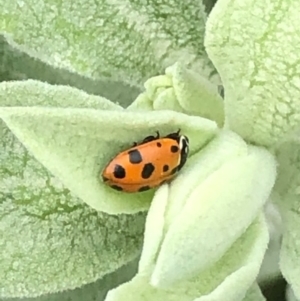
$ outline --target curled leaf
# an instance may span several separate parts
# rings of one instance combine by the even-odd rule
[[[153,134],[157,129],[163,135],[176,131],[180,128],[182,132],[189,136],[191,153],[195,152],[209,142],[217,132],[217,127],[214,122],[198,117],[194,117],[170,111],[148,112],[136,112],[125,110],[109,102],[109,106],[113,106],[113,110],[102,110],[91,108],[74,108],[70,107],[58,108],[51,108],[43,106],[21,107],[0,107],[0,117],[17,137],[40,162],[64,183],[72,192],[94,208],[109,213],[132,213],[147,209],[149,205],[153,191],[131,195],[115,191],[102,183],[100,177],[101,171],[112,157],[125,148],[131,146],[134,141],[141,141],[144,137]],[[13,88],[14,84],[0,84],[0,96],[7,99],[14,98],[20,99],[29,98],[37,94],[42,98],[47,98],[51,93],[44,90],[34,91],[34,85],[29,83],[19,90]],[[77,89],[68,88],[73,94],[77,93]],[[47,84],[47,91],[56,88]]]
[[[129,109],[140,110],[147,110],[151,109],[156,110],[161,110],[168,109],[190,115],[195,115],[210,119],[216,122],[220,128],[222,126],[224,121],[223,100],[219,94],[216,86],[194,71],[186,68],[181,63],[177,63],[166,69],[166,75],[159,75],[148,80],[145,84],[146,91],[140,95],[138,97],[129,107]]]
[[[247,145],[239,136],[231,132],[223,131],[204,148],[198,153],[191,157],[185,165],[185,175],[181,174],[172,182],[176,185],[170,184],[171,189],[166,186],[161,187],[156,193],[153,199],[147,216],[143,252],[140,260],[139,271],[143,271],[149,267],[153,267],[164,237],[167,231],[169,226],[173,221],[182,211],[185,205],[186,200],[194,189],[212,173],[219,169],[224,163],[229,162],[236,158],[247,154]],[[160,238],[155,245],[153,237]]]
[[[297,54],[300,50],[299,18],[300,2],[276,0],[267,2],[263,1],[258,2],[254,0],[219,0],[213,9],[207,21],[205,43],[208,54],[220,74],[225,90],[225,100],[226,126],[233,130],[246,140],[255,144],[267,146],[273,146],[300,125],[300,112],[299,91],[300,87],[299,74],[299,58]]]
[[[139,254],[142,243],[144,220],[144,214],[111,216],[94,210],[79,199],[64,186],[59,179],[51,174],[37,161],[30,154],[14,136],[0,119],[0,268],[0,298],[15,298],[34,297],[44,294],[52,293],[79,287],[85,284],[93,282],[132,260]]]
[[[197,179],[201,178],[193,190],[188,185],[180,186],[189,193],[184,200],[180,200],[181,209],[175,216],[174,211],[168,212],[169,208],[165,209],[166,222],[164,226],[165,235],[159,250],[151,280],[152,283],[158,286],[167,287],[180,280],[204,270],[221,258],[232,244],[245,230],[252,222],[267,200],[275,181],[276,171],[276,164],[273,156],[264,149],[249,146],[247,153],[224,163],[216,170],[211,170],[209,175],[201,181],[202,172],[201,155],[192,157],[189,163],[193,165],[194,169],[199,171]],[[170,208],[178,199],[179,193],[172,197],[172,186],[179,186],[180,178],[172,182],[168,202]],[[195,177],[195,173],[189,173],[187,168],[181,175],[187,181]],[[215,149],[211,154],[211,162],[225,147],[219,144],[220,149]],[[175,205],[177,210],[179,205]]]
[[[215,265],[192,278],[183,280],[166,289],[161,289],[150,284],[150,273],[146,271],[139,272],[132,280],[114,289],[109,292],[105,301],[123,301],[125,296],[132,301],[148,301],[152,300],[177,301],[239,301],[247,297],[249,298],[244,300],[250,301],[249,290],[253,288],[253,283],[258,272],[268,241],[268,229],[263,217],[260,215],[237,241],[233,245]],[[253,294],[259,296],[257,289]]]

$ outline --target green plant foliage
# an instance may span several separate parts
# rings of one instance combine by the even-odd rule
[[[267,245],[268,237],[268,232],[265,221],[260,217],[248,229],[224,255],[222,259],[216,263],[216,265],[204,271],[191,279],[186,279],[164,289],[157,288],[157,286],[149,283],[150,270],[145,271],[141,271],[130,281],[109,292],[106,301],[115,301],[122,300],[126,295],[131,301],[144,300],[160,300],[173,301],[177,300],[188,301],[205,301],[220,300],[229,301],[242,300],[246,295],[247,290],[252,286],[254,274],[255,275],[263,257],[264,251]],[[157,202],[167,191],[167,187],[164,187],[157,199],[154,199],[154,205],[158,206]]]
[[[58,178],[52,175],[38,162],[30,154],[1,122],[0,127],[0,204],[1,208],[0,215],[0,293],[1,297],[12,297],[35,296],[77,287],[92,282],[138,256],[142,241],[144,215],[124,215],[118,217],[95,211],[80,200],[65,187]]]
[[[53,300],[144,301],[265,301],[258,285],[282,273],[289,285],[290,299],[300,299],[299,172],[299,115],[299,1],[218,0],[207,18],[212,2],[187,1],[171,0],[98,0],[70,1],[32,0],[0,1],[0,298],[39,298],[35,301]],[[115,155],[158,131],[163,136],[178,130],[189,138],[189,153],[186,164],[172,182],[146,192],[129,194],[111,189],[101,179],[101,171]]]
[[[143,2],[134,0],[118,1],[99,0],[101,1],[85,0],[84,4],[79,0],[58,2],[54,3],[49,0],[38,1],[34,0],[18,1],[9,2],[1,0],[0,25],[0,31],[4,32],[11,45],[27,52],[32,56],[40,59],[50,65],[81,74],[95,79],[102,78],[110,78],[132,84],[139,85],[148,78],[163,71],[163,69],[177,61],[181,61],[199,70],[207,77],[215,76],[215,72],[204,50],[203,43],[205,22],[206,18],[203,5],[197,1],[191,0],[183,2],[179,0],[167,1],[160,1],[150,0],[146,6]]]
[[[0,36],[0,81],[33,79],[53,84],[72,86],[94,95],[100,95],[109,99],[114,102],[126,107],[130,104],[135,97],[141,92],[139,88],[134,86],[130,86],[123,82],[119,82],[103,80],[96,80],[82,76],[64,69],[53,67],[9,45],[3,36]]]
[[[300,87],[299,72],[299,59],[297,54],[300,49],[300,34],[294,29],[300,26],[299,16],[300,2],[293,0],[284,1],[278,0],[269,2],[250,0],[245,1],[219,0],[212,12],[208,21],[205,42],[208,53],[218,70],[225,88],[225,108],[228,126],[250,142],[271,147],[300,125],[300,105],[297,101]]]

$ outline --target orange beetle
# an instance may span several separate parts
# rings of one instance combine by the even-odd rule
[[[118,191],[131,192],[142,192],[156,187],[172,180],[184,165],[187,159],[189,148],[189,138],[183,135],[179,135],[180,130],[177,131],[161,138],[158,131],[156,136],[148,136],[140,144],[134,143],[134,146],[120,153],[109,162],[102,172],[102,178],[105,184]]]

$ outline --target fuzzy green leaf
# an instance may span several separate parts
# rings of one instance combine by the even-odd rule
[[[275,181],[276,171],[276,164],[274,158],[268,151],[255,147],[246,147],[243,141],[232,133],[226,133],[216,138],[200,152],[191,157],[185,168],[177,178],[172,182],[168,193],[157,193],[151,203],[156,209],[148,213],[144,248],[146,252],[146,259],[143,253],[141,260],[140,271],[152,265],[155,258],[155,266],[151,279],[151,283],[156,286],[167,287],[178,281],[196,274],[207,269],[223,256],[223,255],[253,221],[267,200]],[[149,242],[155,236],[158,243]],[[164,223],[160,223],[161,219],[160,215],[164,216]],[[150,255],[150,248],[156,256]],[[158,206],[162,212],[158,215]]]
[[[18,50],[10,46],[0,34],[0,81],[17,80],[23,80],[28,78],[50,83],[51,84],[71,86],[81,89],[90,94],[96,95],[100,95],[109,99],[114,102],[121,104],[123,107],[127,107],[137,96],[140,92],[140,89],[127,85],[123,82],[115,82],[104,80],[94,80],[69,71],[53,67]]]
[[[22,298],[23,299],[9,298],[2,299],[0,296],[0,301],[84,301],[103,301],[105,298],[108,291],[113,288],[125,282],[130,280],[135,275],[136,271],[137,259],[127,264],[112,273],[106,275],[102,278],[92,283],[87,284],[79,288],[73,290],[69,290],[57,293],[48,294],[37,297],[39,298],[34,297]]]
[[[133,0],[103,0],[96,2],[92,0],[85,0],[83,4],[80,0],[56,2],[48,0],[26,0],[9,2],[1,0],[0,23],[0,31],[5,33],[11,44],[51,65],[94,78],[101,78],[106,77],[135,84],[140,84],[150,77],[161,72],[168,66],[177,61],[181,61],[202,73],[206,77],[211,77],[215,72],[204,50],[203,40],[206,17],[203,6],[199,1],[191,0],[183,3],[179,0],[167,1],[151,0],[146,3]]]
[[[207,24],[205,43],[209,56],[218,70],[225,88],[225,102],[226,122],[229,127],[248,141],[261,145],[272,146],[290,132],[297,128],[300,122],[300,108],[299,93],[300,87],[299,72],[300,32],[299,34],[300,21],[299,16],[300,4],[298,0],[283,1],[279,0],[268,1],[244,0],[219,0],[210,15]]]
[[[118,301],[124,300],[124,295],[128,300],[135,301],[226,301],[239,301],[243,299],[255,280],[257,274],[268,242],[268,231],[267,226],[262,216],[259,217],[233,245],[215,265],[192,278],[177,283],[173,286],[167,289],[160,289],[149,284],[150,277],[149,272],[140,272],[130,281],[114,289],[109,292],[105,301]],[[259,299],[253,301],[261,300]]]
[[[272,281],[281,277],[281,274],[279,266],[279,255],[281,246],[282,238],[282,219],[277,207],[272,200],[272,194],[264,209],[264,213],[269,226],[270,239],[269,243],[268,248],[265,255],[264,260],[260,269],[260,272],[257,278],[257,282],[262,286],[266,286],[270,285],[270,281]]]
[[[294,293],[290,285],[287,286],[287,287],[285,296],[287,301],[298,301],[300,300],[296,298]]]
[[[121,110],[124,109],[120,106],[111,102],[103,97],[96,96],[88,94],[80,90],[66,86],[58,85],[51,85],[33,80],[5,82],[0,83],[0,107],[29,107],[34,106],[58,108],[77,108],[101,110]]]
[[[163,239],[164,235],[164,230],[166,210],[168,201],[168,195],[170,191],[168,186],[170,185],[164,184],[157,191],[153,199],[147,215],[145,232],[144,235],[144,240],[143,251],[139,263],[139,273],[148,273],[148,271],[153,269],[159,251],[159,247]],[[153,217],[156,216],[156,221],[153,226]]]
[[[222,127],[224,121],[223,100],[219,94],[216,86],[195,72],[184,67],[182,64],[177,63],[166,69],[166,75],[159,75],[148,80],[145,84],[146,91],[140,95],[132,105],[127,109],[140,110],[162,110],[169,109],[175,111],[182,112],[189,115],[196,115],[213,120],[217,123],[219,127]]]
[[[110,159],[124,148],[129,147],[131,142],[138,141],[160,129],[161,134],[166,134],[181,128],[182,132],[188,135],[191,140],[190,148],[192,154],[206,144],[217,133],[217,127],[214,122],[198,117],[194,117],[170,111],[146,112],[135,112],[124,110],[106,100],[105,108],[114,110],[102,110],[90,108],[50,108],[42,106],[22,107],[1,107],[0,116],[11,130],[39,161],[63,182],[72,192],[94,208],[109,213],[131,213],[147,209],[154,191],[136,194],[126,194],[113,190],[102,183],[100,179],[100,173]],[[0,85],[0,97],[6,98],[7,102],[11,99],[22,99],[34,97],[46,100],[56,87],[30,81],[20,88],[19,84],[11,83],[4,83]],[[73,94],[79,93],[77,97],[82,96],[77,90],[69,88],[65,92],[64,96],[58,97],[58,103],[63,98],[69,97]]]
[[[283,236],[280,257],[280,268],[283,275],[291,286],[297,298],[300,299],[300,268],[299,264],[300,244],[300,203],[299,199],[300,189],[300,141],[298,137],[296,137],[287,142],[283,143],[277,151],[277,158],[279,163],[278,176],[274,191],[274,197],[279,207],[283,222]]]
[[[113,271],[134,258],[139,254],[142,244],[144,221],[144,214],[111,216],[94,210],[79,199],[66,188],[57,177],[53,176],[38,162],[34,159],[10,131],[0,119],[0,268],[0,298],[37,296],[43,294],[75,288],[94,281]]]
[[[252,285],[252,286],[247,292],[245,298],[241,301],[266,301],[266,300],[261,291],[257,283],[256,283]]]
[[[171,223],[173,218],[181,212],[184,205],[185,199],[189,196],[190,192],[194,190],[200,182],[205,180],[213,171],[218,169],[223,164],[231,161],[235,158],[247,154],[247,145],[239,136],[233,133],[224,131],[204,148],[201,152],[192,156],[186,164],[185,168],[188,178],[182,174],[177,177],[180,186],[172,185],[172,190],[165,186],[158,190],[148,212],[145,234],[143,252],[140,260],[139,267],[139,272],[152,268],[155,263],[156,258],[159,251],[160,244],[165,234],[165,228]],[[201,166],[201,168],[194,168],[194,164]],[[176,201],[168,202],[169,199]]]

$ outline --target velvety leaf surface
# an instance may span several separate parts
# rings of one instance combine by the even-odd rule
[[[36,161],[5,126],[1,121],[0,128],[0,271],[0,297],[26,297],[75,288],[98,279],[104,275],[113,271],[139,254],[142,242],[144,219],[144,215],[126,215],[112,216],[96,211],[81,201],[64,186],[59,179],[48,172],[40,163]]]
[[[158,190],[152,202],[147,216],[144,243],[143,252],[140,260],[139,267],[140,272],[154,265],[163,239],[167,231],[169,226],[173,221],[182,211],[185,205],[187,199],[190,195],[199,185],[203,181],[224,164],[231,161],[236,158],[247,154],[247,144],[237,135],[231,132],[224,131],[212,141],[200,152],[190,158],[185,167],[186,175],[180,174],[176,180],[180,185],[175,185],[165,186]]]
[[[139,85],[148,78],[161,72],[176,61],[192,66],[194,70],[199,70],[205,77],[212,77],[215,72],[204,50],[203,41],[206,18],[203,5],[199,1],[191,0],[183,2],[178,0],[166,1],[151,0],[146,3],[133,0],[116,0],[112,1],[104,0],[99,1],[85,0],[54,2],[50,0],[37,0],[9,1],[2,0],[0,3],[2,8],[0,14],[0,31],[4,33],[11,44],[53,66],[66,69],[93,78],[107,78]]]
[[[177,282],[176,285],[172,286],[167,289],[161,289],[149,284],[149,273],[145,272],[140,272],[130,281],[109,292],[106,301],[122,301],[125,295],[130,301],[150,301],[154,300],[159,301],[240,301],[246,296],[251,300],[249,295],[247,296],[247,292],[252,286],[262,260],[268,241],[268,233],[267,226],[261,215],[234,244],[222,258],[211,268],[188,280]],[[263,300],[257,291],[248,293],[253,294],[261,298],[256,300]]]
[[[100,173],[110,159],[123,150],[131,146],[129,142],[140,141],[146,136],[153,135],[157,129],[163,135],[176,131],[180,128],[191,140],[190,149],[192,154],[209,142],[218,131],[216,124],[210,120],[169,111],[147,112],[136,112],[124,110],[117,106],[102,99],[102,106],[108,110],[98,110],[91,108],[53,108],[37,106],[27,107],[4,107],[0,109],[0,116],[17,137],[44,166],[61,180],[75,194],[94,208],[109,213],[132,213],[147,209],[154,191],[136,194],[126,194],[114,190],[101,183]],[[30,98],[37,93],[37,98],[47,99],[49,95],[48,90],[55,89],[53,86],[40,84],[44,87],[36,92],[34,82],[30,82],[21,89],[14,89],[14,83],[10,84],[4,83],[0,85],[0,96],[5,97],[9,102],[9,98]],[[80,93],[74,89],[73,93]]]
[[[279,174],[276,183],[274,194],[274,198],[279,208],[283,222],[283,234],[280,258],[280,268],[283,275],[291,286],[294,293],[297,298],[300,299],[300,268],[299,264],[300,244],[300,234],[299,230],[300,224],[300,202],[299,198],[300,176],[300,141],[298,137],[294,137],[294,138],[282,144],[277,151],[277,156],[279,164]]]
[[[33,79],[51,84],[71,86],[82,90],[90,94],[99,95],[108,99],[125,107],[132,103],[139,93],[140,89],[136,87],[128,85],[123,82],[114,82],[110,80],[97,80],[85,77],[67,70],[53,67],[45,63],[38,59],[34,58],[23,52],[9,45],[6,41],[4,37],[0,35],[0,81]]]
[[[177,63],[167,68],[165,74],[150,78],[145,84],[146,91],[138,96],[138,98],[130,105],[128,109],[137,110],[163,110],[168,109],[194,116],[196,115],[213,120],[217,123],[219,127],[222,127],[224,122],[224,103],[222,97],[218,94],[217,86],[213,84],[196,72],[190,69],[185,68],[182,64]]]
[[[299,16],[300,4],[299,0],[292,0],[284,1],[280,0],[266,1],[244,0],[219,0],[217,4],[212,11],[207,22],[205,43],[207,51],[221,77],[225,90],[225,103],[226,125],[239,134],[248,141],[258,145],[272,146],[298,127],[300,123],[300,82],[299,77],[300,67],[298,54],[300,50],[300,20]]]
[[[18,299],[20,298],[6,298],[4,299],[0,298],[1,301],[84,301],[103,301],[105,298],[108,291],[113,288],[121,284],[126,281],[130,280],[136,273],[137,260],[134,260],[112,273],[106,275],[102,278],[92,283],[87,284],[79,288],[73,290],[69,290],[57,293],[49,294],[38,297],[33,297]]]
[[[168,286],[176,281],[205,270],[222,257],[235,240],[248,228],[268,199],[276,178],[276,164],[273,156],[263,149],[249,146],[248,153],[223,164],[215,171],[211,172],[207,178],[199,183],[193,190],[191,189],[179,214],[173,218],[169,225],[163,225],[166,233],[159,252],[151,281],[159,286]],[[198,159],[196,164],[194,164],[194,168],[200,171],[202,167]],[[176,202],[176,198],[169,198],[169,203]],[[187,179],[191,176],[186,174]],[[176,185],[175,181],[172,185]]]
[[[266,299],[263,295],[257,283],[254,283],[251,288],[247,291],[245,298],[244,297],[243,301],[266,301]]]
[[[79,199],[55,176],[42,166],[28,151],[12,133],[0,119],[0,274],[0,297],[26,297],[75,288],[94,281],[111,272],[130,261],[138,255],[141,248],[144,224],[144,214],[111,216],[94,210]],[[59,86],[54,87],[33,81],[1,84],[1,89],[5,91],[7,97],[0,97],[1,106],[30,106],[35,105],[51,107],[63,107],[103,109],[121,109],[120,107],[102,98],[91,96],[72,88]]]

